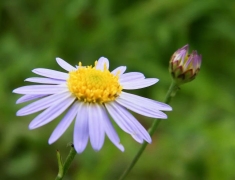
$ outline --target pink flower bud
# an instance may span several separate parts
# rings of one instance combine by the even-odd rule
[[[188,45],[186,45],[180,49],[177,50],[172,56],[170,61],[169,70],[174,80],[178,85],[186,83],[191,81],[195,78],[198,73],[200,69],[201,63],[202,58],[201,55],[198,55],[197,51],[193,50],[191,54],[188,54]]]

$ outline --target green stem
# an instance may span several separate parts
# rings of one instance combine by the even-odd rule
[[[64,165],[62,162],[61,156],[58,150],[57,153],[57,157],[59,169],[59,171],[55,180],[62,180],[64,176],[67,172],[74,158],[77,153],[76,150],[75,150],[73,145],[71,145],[71,149],[66,159]]]
[[[147,142],[144,142],[141,146],[139,150],[135,156],[131,163],[123,173],[119,179],[119,180],[123,180],[131,170],[134,166],[142,154],[148,144]],[[168,104],[171,100],[172,97],[175,96],[176,93],[179,88],[174,82],[175,81],[173,81],[170,86],[166,95],[164,102]],[[155,131],[159,124],[160,124],[161,120],[157,119],[152,123],[152,124],[148,131],[151,137],[153,135]]]
[[[62,179],[63,177],[63,165],[61,156],[59,151],[57,149],[57,155],[58,165],[59,171],[57,175],[56,180]]]

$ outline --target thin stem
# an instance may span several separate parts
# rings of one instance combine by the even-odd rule
[[[57,155],[59,170],[58,174],[55,180],[62,180],[64,176],[67,172],[74,158],[77,153],[75,149],[74,148],[73,143],[71,146],[71,149],[66,159],[64,164],[62,164],[62,161],[61,156],[59,152],[60,151],[57,151]]]
[[[66,174],[74,158],[77,153],[76,150],[75,150],[73,145],[71,145],[71,149],[68,156],[67,157],[64,164],[64,174]]]
[[[131,170],[134,166],[142,154],[148,144],[147,142],[144,142],[141,146],[139,150],[135,156],[131,163],[123,173],[119,179],[119,180],[123,180]],[[176,93],[179,88],[174,82],[175,81],[173,81],[170,86],[166,95],[165,98],[164,102],[168,104],[171,100],[172,97],[175,96]],[[153,135],[155,131],[159,124],[160,124],[161,120],[157,119],[152,123],[152,124],[148,131],[151,137]]]
[[[57,175],[56,180],[60,180],[59,179],[63,178],[63,165],[61,156],[59,151],[57,149],[57,158],[59,171]]]

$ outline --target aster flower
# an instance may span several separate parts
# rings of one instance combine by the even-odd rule
[[[45,77],[34,77],[26,79],[25,81],[43,84],[44,85],[30,85],[17,88],[13,92],[19,94],[23,94],[23,96],[17,100],[17,104],[33,100],[37,100],[17,111],[17,116],[23,116],[42,111],[39,115],[34,118],[29,125],[29,129],[34,129],[42,126],[52,121],[67,110],[64,116],[52,133],[48,142],[51,144],[58,140],[75,118],[73,138],[73,142],[77,153],[81,153],[86,147],[89,139],[93,149],[97,151],[102,148],[106,134],[113,144],[123,152],[124,148],[110,120],[109,116],[111,116],[118,126],[124,131],[132,136],[138,142],[142,144],[144,140],[151,144],[151,137],[145,129],[127,109],[137,113],[148,117],[165,119],[168,117],[160,110],[169,111],[173,109],[166,104],[142,97],[122,91],[127,90],[138,89],[150,86],[158,82],[157,78],[146,78],[142,73],[136,72],[123,73],[127,70],[125,66],[121,66],[109,72],[109,62],[107,58],[102,57],[95,62],[95,66],[82,66],[81,62],[78,66],[74,67],[69,64],[60,58],[56,58],[57,63],[69,73],[42,68],[33,69],[34,73]]]
[[[194,50],[191,54],[188,54],[188,50],[189,46],[187,45],[185,45],[185,46],[177,50],[172,56],[170,63],[169,69],[173,79],[178,85],[192,81],[196,76],[199,73],[201,65],[201,59],[202,59],[201,55],[198,55],[197,51]]]

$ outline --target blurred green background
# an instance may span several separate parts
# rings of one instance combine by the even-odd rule
[[[13,89],[31,83],[23,82],[26,78],[35,76],[30,70],[40,67],[49,68],[64,71],[56,64],[55,57],[61,57],[74,66],[80,61],[85,65],[90,65],[101,56],[107,57],[110,61],[112,70],[117,66],[126,65],[128,71],[136,71],[143,72],[146,77],[155,77],[160,79],[159,83],[151,87],[131,92],[136,94],[157,100],[162,102],[171,80],[168,71],[168,62],[174,51],[186,44],[190,44],[190,51],[196,49],[203,58],[201,70],[197,78],[192,82],[182,86],[176,97],[172,101],[173,112],[168,112],[168,119],[161,123],[153,137],[153,143],[148,146],[137,164],[128,176],[127,180],[235,180],[235,88],[234,84],[235,74],[235,0],[149,0],[145,1],[135,0],[120,1],[116,0],[102,0],[98,1],[78,0],[33,0],[0,0],[0,7],[0,171],[0,180],[45,179],[54,179],[57,173],[56,149],[59,149],[64,159],[69,151],[68,143],[72,141],[73,126],[53,145],[48,145],[48,139],[61,117],[51,123],[33,131],[28,130],[28,125],[35,115],[16,117],[15,112],[26,104],[15,105],[15,101],[21,96],[12,93]],[[92,179],[103,180],[117,179],[130,162],[141,145],[137,143],[127,134],[116,127],[126,151],[121,153],[107,138],[101,151],[95,152],[89,145],[84,153],[77,155],[65,180],[88,180]],[[147,129],[154,120],[135,114],[138,119]]]

